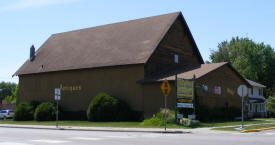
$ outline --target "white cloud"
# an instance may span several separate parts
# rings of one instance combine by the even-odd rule
[[[51,5],[62,4],[66,3],[70,3],[75,2],[80,0],[16,0],[12,2],[11,3],[6,5],[7,6],[2,7],[2,10],[13,10],[22,9],[31,8],[35,8]]]

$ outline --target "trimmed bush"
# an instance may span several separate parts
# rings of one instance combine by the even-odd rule
[[[34,115],[34,119],[37,121],[50,121],[55,120],[56,110],[53,103],[47,102],[40,104],[36,109]]]
[[[109,95],[104,93],[100,93],[92,100],[87,110],[87,115],[88,121],[124,121],[129,119],[130,109],[130,107],[126,103],[115,98]]]
[[[33,107],[34,111],[37,107],[38,106],[42,103],[40,101],[32,100],[30,103],[30,105]]]
[[[157,113],[154,117],[147,119],[143,121],[143,125],[148,126],[164,126],[164,124],[165,118],[164,120],[165,111],[163,108],[161,111]],[[179,125],[182,125],[188,127],[195,127],[200,125],[200,121],[196,120],[186,119],[188,118],[184,118],[179,121]],[[174,124],[174,119],[175,119],[174,115],[174,111],[168,109],[167,112],[167,124]]]
[[[200,121],[196,120],[192,120],[187,118],[182,118],[184,119],[180,119],[180,124],[187,127],[195,127],[200,125]]]
[[[24,121],[33,120],[34,110],[32,105],[29,104],[31,103],[27,103],[25,102],[20,104],[16,107],[16,109],[15,110],[13,119],[16,121]]]
[[[121,100],[118,99],[118,108],[117,117],[117,121],[128,121],[132,120],[133,116],[131,115],[135,113],[132,113],[130,106],[125,102]]]
[[[164,114],[165,116],[165,109],[162,109],[161,111],[157,113],[154,117],[147,119],[146,118],[143,122],[143,125],[150,126],[164,126],[164,120],[165,122],[164,116],[165,118]],[[173,124],[174,122],[174,111],[167,109],[167,124]]]

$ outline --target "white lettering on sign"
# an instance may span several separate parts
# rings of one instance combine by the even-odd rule
[[[182,108],[193,108],[193,104],[191,103],[177,103],[177,107]]]

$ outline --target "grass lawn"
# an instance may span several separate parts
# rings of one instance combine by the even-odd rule
[[[201,123],[201,125],[199,126],[204,127],[215,127],[230,126],[241,125],[242,122],[240,121],[234,121],[230,122],[221,122],[205,123]],[[259,119],[254,119],[245,121],[244,123],[245,125],[252,124],[257,124],[270,123],[274,122],[273,123],[275,122],[275,118],[257,118]]]
[[[145,125],[141,122],[98,122],[78,121],[59,121],[59,126],[70,126],[89,127],[115,127],[134,128],[163,128],[163,126]],[[44,121],[40,122],[36,121],[14,121],[10,119],[6,119],[8,120],[0,120],[0,124],[8,124],[27,125],[44,125],[55,126],[56,122],[54,121]],[[196,127],[217,127],[228,126],[241,125],[241,121],[235,121],[231,122],[223,122],[203,123],[203,122],[198,126]],[[258,124],[258,126],[259,126],[264,123],[271,123],[273,122],[275,127],[275,120],[274,118],[272,119],[257,119],[246,121],[245,120],[245,125],[252,124]],[[181,126],[173,124],[167,124],[167,128],[191,128],[189,127]],[[215,130],[231,130],[229,131],[235,130],[236,127],[229,127],[227,128],[215,128]]]
[[[275,124],[260,124],[256,125],[244,127],[245,129],[243,130],[258,129],[271,127],[275,127]],[[213,130],[229,131],[241,131],[236,129],[238,127],[222,127],[224,128],[220,127],[222,128],[213,128]]]
[[[144,125],[143,126],[142,122],[97,122],[79,121],[59,121],[59,126],[70,126],[89,127],[115,127],[134,128],[163,128],[163,126]],[[0,120],[0,124],[7,124],[26,125],[42,125],[55,126],[57,122],[53,121],[40,121],[42,122],[34,121],[14,121],[10,119],[6,119],[8,120]],[[186,127],[173,124],[167,124],[167,127],[170,128],[188,128]]]
[[[256,119],[254,120],[265,121],[261,123],[258,122],[256,123],[245,122],[245,127],[244,125],[245,130],[255,129],[266,128],[271,127],[275,127],[275,119],[273,118],[269,119]],[[233,127],[221,127],[213,128],[213,130],[231,131],[240,131],[235,128],[237,128],[241,126],[241,124],[237,124],[240,126],[235,127],[237,126]],[[268,124],[262,124],[264,123],[270,123]],[[247,125],[249,126],[246,126]]]

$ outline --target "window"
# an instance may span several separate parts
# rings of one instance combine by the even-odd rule
[[[219,86],[215,86],[214,89],[214,94],[221,95],[221,87]]]
[[[7,113],[7,111],[6,110],[2,110],[1,113]]]
[[[249,90],[251,90],[251,94],[253,97],[253,87]]]
[[[260,111],[258,112],[262,112],[262,104],[258,105],[260,106]]]
[[[259,88],[259,96],[263,96],[263,88]]]
[[[174,56],[174,61],[177,65],[179,62],[179,56],[180,55],[176,54]]]

